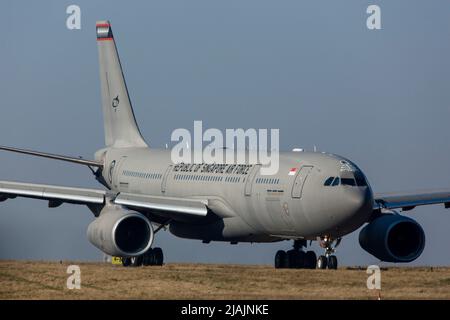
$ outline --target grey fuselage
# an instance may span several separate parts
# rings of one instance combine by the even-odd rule
[[[268,242],[286,239],[305,239],[312,240],[326,236],[338,238],[354,231],[367,221],[372,213],[373,203],[373,195],[370,186],[366,181],[363,185],[338,184],[334,186],[324,184],[331,177],[353,179],[356,172],[366,180],[359,168],[348,160],[337,155],[315,152],[280,152],[278,173],[274,175],[261,175],[259,164],[246,162],[230,168],[230,165],[176,164],[172,163],[170,150],[143,148],[109,148],[100,150],[96,154],[96,159],[104,161],[103,177],[112,191],[157,196],[180,197],[194,199],[208,199],[209,218],[180,221],[175,220],[170,223],[170,231],[177,236],[206,241],[255,242]]]

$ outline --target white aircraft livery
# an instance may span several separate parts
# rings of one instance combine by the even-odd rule
[[[242,242],[270,242],[293,240],[293,248],[287,252],[280,250],[275,254],[274,268],[302,268],[337,269],[338,263],[334,250],[344,236],[360,228],[359,241],[362,248],[382,261],[393,262],[410,262],[420,257],[425,245],[425,235],[421,226],[410,218],[399,214],[398,209],[406,212],[422,205],[442,204],[450,208],[450,190],[435,190],[417,193],[389,194],[374,194],[363,172],[351,161],[338,155],[319,152],[279,152],[279,165],[277,173],[270,175],[261,174],[262,164],[248,159],[239,163],[179,163],[172,161],[171,150],[151,148],[143,138],[138,128],[130,101],[110,23],[106,21],[98,21],[96,26],[101,86],[102,108],[104,120],[105,146],[96,152],[93,160],[2,146],[2,150],[71,162],[89,167],[102,188],[89,189],[6,181],[0,181],[0,201],[21,197],[46,200],[51,209],[65,203],[86,205],[95,218],[88,228],[87,235],[90,242],[106,254],[121,257],[124,266],[163,265],[163,249],[152,247],[154,236],[166,226],[172,234],[182,238],[197,239],[207,243],[211,241]],[[308,241],[318,241],[324,250],[318,258],[313,250],[307,250]]]

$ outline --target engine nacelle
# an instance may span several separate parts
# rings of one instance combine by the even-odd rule
[[[421,226],[415,221],[409,218],[403,216],[390,214],[385,214],[375,219],[362,229],[359,235],[359,242],[362,248],[374,256],[383,261],[390,262],[410,262],[418,258],[423,251],[425,244],[425,234]]]
[[[127,257],[140,255],[146,252],[152,245],[154,234],[152,226],[148,219],[143,215],[139,213],[131,211],[126,211],[121,208],[110,207],[106,206],[101,212],[98,218],[89,225],[87,231],[88,238],[91,243],[102,251],[113,256],[118,256]]]

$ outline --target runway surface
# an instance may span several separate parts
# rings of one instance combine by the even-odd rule
[[[381,270],[381,291],[367,289],[367,281],[368,275],[365,268],[341,268],[337,270],[297,270],[293,269],[277,270],[270,266],[190,264],[168,264],[161,267],[124,267],[106,263],[60,262],[14,261],[0,261],[0,299],[365,299],[404,299],[450,299],[450,267],[422,267],[418,268],[398,267]],[[78,265],[80,269],[81,289],[67,289],[68,276],[67,269],[69,265]]]

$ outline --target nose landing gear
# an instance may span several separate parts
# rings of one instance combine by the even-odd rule
[[[319,243],[321,247],[325,249],[325,255],[321,255],[317,260],[317,268],[320,269],[327,269],[325,268],[336,270],[338,266],[338,264],[337,257],[332,254],[336,251],[336,247],[340,244],[341,240],[341,238],[336,239],[332,239],[331,237],[326,236],[319,239]]]
[[[316,269],[316,255],[314,251],[309,251],[305,252],[302,248],[307,246],[306,240],[295,240],[294,242],[293,249],[286,252],[282,250],[278,251],[275,256],[275,268],[295,268]]]

